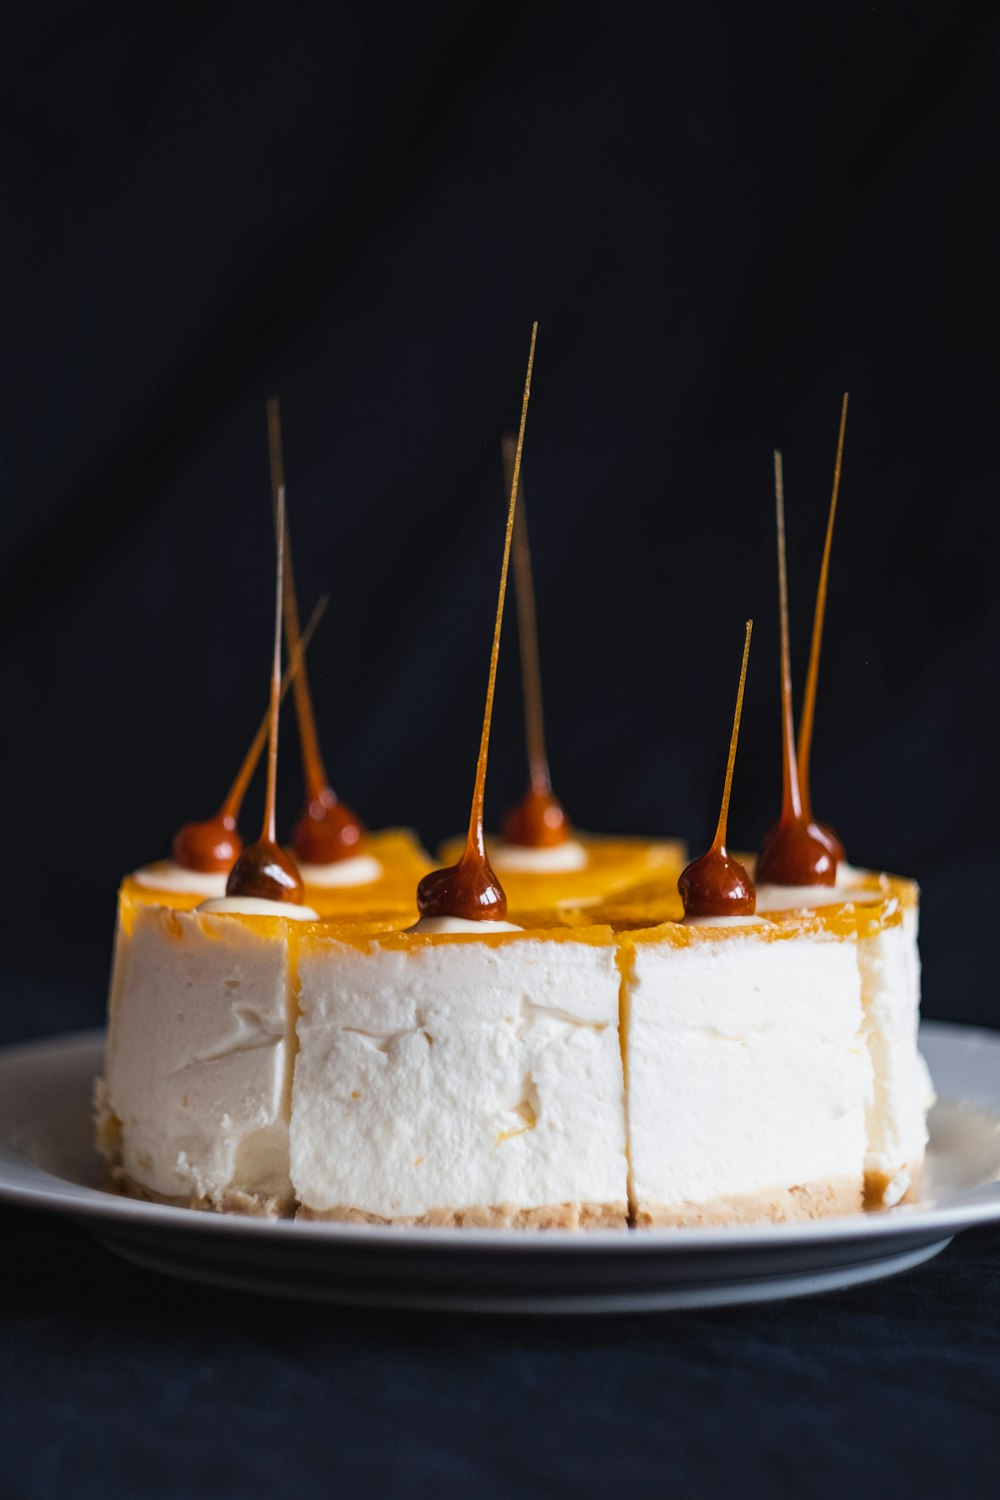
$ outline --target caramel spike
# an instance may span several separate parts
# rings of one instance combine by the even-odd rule
[[[270,707],[263,716],[248,750],[219,812],[218,818],[237,817],[268,736],[270,721]],[[322,594],[317,602],[286,667],[281,682],[279,702],[283,702],[289,688],[301,668],[306,651],[329,601],[329,594]]]
[[[783,768],[783,789],[782,822],[801,821],[802,805],[795,753],[791,674],[783,478],[782,456],[780,450],[774,450],[774,463],[779,583],[779,597],[781,644],[781,676]]]
[[[689,863],[681,873],[677,883],[686,921],[754,915],[756,907],[756,893],[754,883],[745,867],[729,853],[726,847],[728,815],[746,680],[753,621],[748,619],[745,626],[745,641],[721,807],[713,842],[706,853]]]
[[[811,818],[810,763],[819,666],[826,606],[831,549],[839,492],[849,393],[843,395],[828,520],[815,606],[811,647],[798,735],[797,758],[799,780],[805,815]]]
[[[285,492],[283,482],[277,490],[275,512],[276,571],[274,637],[269,714],[267,775],[265,805],[261,839],[272,845],[276,842],[276,788],[281,671],[281,660],[286,517],[285,508]]]
[[[466,847],[467,855],[475,853],[485,859],[484,820],[485,782],[500,638],[520,476],[520,469],[538,324],[533,323],[518,435],[512,468],[508,512],[498,600],[491,652],[487,692]]]
[[[512,557],[517,608],[526,740],[530,791],[538,796],[551,793],[551,780],[546,748],[535,592],[523,486],[519,480],[513,535]],[[517,439],[509,432],[503,436],[502,445],[507,490],[512,486]]]
[[[722,802],[717,826],[711,849],[716,852],[725,850],[726,844],[729,806],[741,719],[753,623],[752,619],[746,622],[745,631],[745,639],[736,705],[726,772]]]
[[[295,698],[307,799],[312,800],[327,788],[327,776],[320,749],[307,667],[304,662],[294,678]],[[300,624],[289,532],[286,518],[284,542],[284,625],[289,651],[294,654],[300,635]],[[272,496],[276,510],[278,493],[285,488],[280,408],[280,401],[276,396],[267,400],[268,435]]]

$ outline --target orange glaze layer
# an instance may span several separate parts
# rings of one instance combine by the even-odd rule
[[[858,879],[843,891],[843,902],[820,908],[821,912],[839,912],[848,907],[853,912],[856,930],[859,937],[869,936],[878,931],[901,924],[906,910],[916,910],[919,904],[920,892],[917,882],[909,878],[879,872],[858,870]],[[790,907],[785,911],[773,910],[767,914],[783,922],[805,909]],[[866,896],[877,891],[880,899],[851,900],[854,891]]]
[[[717,927],[668,921],[657,926],[618,934],[624,943],[635,947],[659,944],[678,949],[707,944],[747,940],[771,943],[803,937],[828,938],[835,940],[850,940],[857,936],[856,908],[849,904],[838,904],[815,912],[783,915],[776,919],[771,914],[752,919],[753,924]]]
[[[287,922],[279,917],[227,916],[226,921],[236,920],[283,935],[294,933],[296,942],[337,941],[365,950],[375,939],[394,948],[481,941],[494,946],[528,937],[601,944],[617,940],[640,944],[663,942],[677,948],[750,936],[768,942],[801,935],[866,936],[902,922],[905,911],[915,909],[920,896],[917,883],[904,877],[865,872],[858,879],[859,890],[881,892],[882,900],[856,904],[849,899],[810,912],[774,912],[763,915],[753,926],[715,927],[681,923],[682,911],[674,877],[643,882],[581,910],[562,904],[545,907],[538,902],[510,909],[509,918],[524,930],[513,933],[412,934],[403,930],[417,919],[411,868],[405,880],[392,878],[344,892],[325,892],[329,896],[346,895],[356,900],[356,909],[322,913],[319,922]],[[118,921],[120,938],[130,935],[137,911],[158,906],[166,913],[190,911],[204,898],[173,892],[155,892],[126,877],[119,890]],[[385,840],[387,849],[402,840],[404,862],[425,869],[428,863],[412,835],[395,831],[372,838]],[[208,932],[217,918],[207,918],[198,925]]]
[[[419,878],[431,868],[431,862],[414,833],[406,829],[390,829],[366,835],[364,852],[377,860],[383,870],[379,879],[364,885],[340,887],[319,887],[305,883],[305,901],[323,916],[354,915],[374,911],[415,911],[415,887]],[[123,880],[120,890],[120,905],[161,906],[177,910],[192,910],[206,898],[203,894],[164,890],[138,883],[130,874]]]
[[[656,872],[666,880],[676,881],[687,860],[686,848],[680,840],[606,836],[574,832],[573,837],[583,845],[588,855],[587,864],[580,870],[534,873],[503,868],[496,870],[508,898],[508,921],[523,923],[518,913],[554,908],[587,909],[620,889],[631,886]],[[460,855],[465,841],[454,838],[441,847],[440,857],[443,864],[452,864]],[[496,848],[499,840],[488,837],[486,841],[488,855]]]
[[[373,946],[395,951],[418,950],[430,947],[478,943],[497,948],[526,941],[574,942],[594,946],[607,946],[615,943],[615,936],[607,925],[571,928],[561,924],[557,919],[553,923],[515,932],[416,933],[389,927],[379,921],[339,922],[299,924],[298,940],[300,948],[346,945],[362,952],[371,951]]]
[[[371,856],[380,864],[382,872],[378,880],[363,885],[324,887],[305,882],[305,901],[324,918],[352,917],[385,912],[411,913],[416,921],[416,887],[421,877],[433,868],[432,862],[412,831],[405,829],[388,829],[366,834],[362,854]]]
[[[657,927],[668,922],[680,922],[685,915],[675,881],[661,875],[614,893],[606,899],[587,908],[585,916],[588,922],[608,923],[618,932]],[[853,901],[849,890],[845,890],[842,901],[819,908],[820,912],[838,912],[849,906],[853,910],[855,924],[859,937],[901,922],[904,910],[915,909],[919,901],[919,888],[915,882],[906,878],[874,872],[861,871],[854,889],[863,893],[878,892],[882,899],[875,901]],[[761,919],[781,922],[810,909],[790,907],[786,911],[777,910],[761,914]],[[741,854],[737,857],[752,870],[753,858]],[[571,920],[577,915],[569,912],[566,917]]]

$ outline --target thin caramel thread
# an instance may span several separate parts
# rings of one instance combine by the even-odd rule
[[[527,756],[531,791],[537,795],[551,793],[551,779],[546,747],[536,604],[523,484],[519,482],[513,533],[512,557],[517,609]],[[512,485],[516,445],[514,434],[504,434],[502,444],[507,489]]]
[[[783,790],[782,821],[801,821],[802,805],[795,754],[790,656],[789,622],[782,455],[779,450],[774,450],[774,465],[777,533],[781,646],[781,689],[783,732]]]
[[[724,851],[726,844],[729,806],[741,720],[753,622],[751,618],[745,624],[745,639],[740,676],[721,807],[717,826],[710,852]]]
[[[520,468],[538,324],[533,323],[519,429],[511,483],[499,593],[494,628],[485,708],[466,846],[466,856],[477,855],[485,859],[484,816],[485,781],[499,648],[520,473]]]
[[[320,748],[307,667],[304,663],[294,680],[295,698],[304,776],[308,799],[313,802],[328,786],[327,775]],[[289,531],[286,519],[284,545],[284,625],[290,652],[294,652],[300,637],[299,614]],[[272,494],[276,508],[278,491],[285,488],[280,402],[276,396],[267,401],[268,433]]]
[[[846,391],[843,396],[829,513],[815,606],[810,656],[800,720],[797,751],[798,772],[804,812],[807,818],[811,818],[810,765],[819,666],[824,625],[833,534],[838,500],[849,395]]]
[[[263,716],[238,772],[223,803],[218,816],[222,819],[238,816],[240,809],[268,736],[270,721],[270,706]],[[309,644],[329,601],[329,594],[323,594],[317,602],[282,677],[279,702],[283,702],[289,688],[300,670]]]
[[[286,523],[285,492],[283,483],[277,491],[275,511],[276,573],[274,637],[271,678],[266,796],[261,840],[274,844],[276,840],[276,789],[281,670],[282,623],[283,615],[285,539]]]

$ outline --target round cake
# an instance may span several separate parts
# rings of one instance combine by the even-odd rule
[[[931,1088],[916,1045],[919,1010],[918,889],[912,881],[850,867],[833,832],[812,818],[807,764],[830,540],[828,533],[799,747],[792,733],[780,464],[777,473],[782,660],[782,811],[756,859],[737,859],[726,849],[726,826],[750,641],[748,624],[720,819],[709,852],[687,866],[680,840],[603,838],[575,832],[553,793],[545,754],[520,467],[531,361],[518,440],[504,445],[510,499],[485,711],[468,833],[444,849],[437,869],[409,831],[369,832],[332,791],[321,759],[291,571],[276,404],[269,409],[277,558],[275,640],[268,714],[218,815],[179,830],[172,856],[127,876],[119,890],[105,1076],[97,1085],[97,1141],[123,1191],[202,1209],[381,1224],[569,1228],[758,1223],[850,1213],[898,1203],[920,1180]],[[512,542],[518,579],[530,777],[527,796],[504,820],[502,839],[484,837],[484,789],[500,628]],[[274,841],[278,711],[283,690],[294,686],[307,799],[287,850]],[[244,847],[237,828],[243,792],[268,740],[266,812],[260,838]],[[290,654],[284,681],[280,670],[283,621]]]

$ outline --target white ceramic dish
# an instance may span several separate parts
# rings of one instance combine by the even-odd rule
[[[93,1078],[101,1069],[103,1035],[81,1034],[0,1050],[0,1200],[67,1215],[87,1225],[109,1249],[148,1268],[233,1288],[354,1304],[482,1312],[580,1313],[651,1310],[766,1300],[850,1286],[905,1270],[933,1257],[960,1230],[1000,1218],[1000,1033],[929,1023],[922,1028],[921,1041],[940,1099],[931,1116],[931,1147],[922,1201],[885,1212],[804,1223],[749,1228],[579,1232],[412,1229],[283,1221],[204,1213],[129,1200],[105,1189],[102,1165],[91,1145],[90,1102]]]

